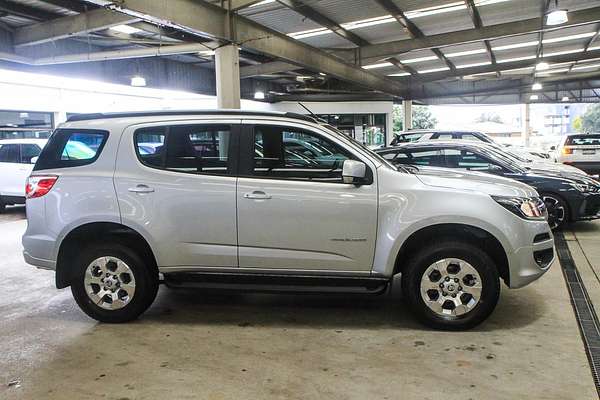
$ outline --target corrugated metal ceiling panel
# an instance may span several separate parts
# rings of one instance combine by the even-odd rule
[[[299,40],[305,43],[315,47],[324,48],[347,48],[356,47],[356,45],[340,36],[333,33],[329,33],[329,34],[300,39]]]
[[[326,16],[332,20],[340,24],[343,23],[383,16],[389,14],[373,0],[321,0],[319,1],[304,2],[308,4],[318,12]]]
[[[287,8],[278,8],[270,11],[253,14],[247,17],[258,23],[275,30],[284,33],[291,33],[319,28],[322,27],[311,20],[292,10]]]
[[[45,11],[56,14],[68,15],[77,14],[70,10],[37,0],[20,0],[16,2],[22,5]]]
[[[425,35],[430,35],[456,31],[469,29],[473,28],[472,20],[469,14],[465,9],[457,11],[420,17],[412,19],[413,23],[418,26]]]
[[[480,14],[484,25],[490,25],[516,21],[524,19],[539,17],[541,12],[541,2],[530,0],[512,0],[505,2],[497,3],[479,7],[478,8]]]
[[[395,22],[371,26],[353,30],[353,32],[357,34],[361,37],[372,43],[387,42],[397,40],[409,39],[410,37],[404,30],[402,26],[398,22],[394,21]]]

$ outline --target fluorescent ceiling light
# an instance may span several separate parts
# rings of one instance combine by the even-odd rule
[[[139,76],[135,76],[131,78],[131,86],[138,87],[142,87],[146,86],[146,81],[144,77]]]
[[[408,72],[400,72],[398,73],[389,74],[386,76],[394,77],[405,76],[409,76],[412,74]]]
[[[509,59],[497,60],[497,63],[506,63],[516,61],[520,61],[525,60],[534,59],[537,57],[534,55],[530,56],[527,56],[511,58]]]
[[[546,62],[542,61],[542,62],[537,63],[536,68],[535,66],[536,71],[544,71],[549,69],[550,67],[550,65]]]
[[[118,25],[109,28],[110,30],[118,32],[125,34],[135,34],[143,31],[139,29],[128,25]]]
[[[263,0],[249,6],[249,8],[259,6],[264,5],[275,2],[277,0]]]
[[[295,39],[299,39],[317,36],[327,34],[333,32],[329,29],[325,28],[316,28],[318,29],[314,29],[303,31],[288,34],[288,37],[289,36]]]
[[[436,56],[423,56],[425,57],[421,57],[410,59],[401,60],[400,59],[401,63],[406,64],[415,63],[425,61],[437,60],[439,58]]]
[[[541,73],[537,73],[538,76],[543,76],[551,74],[558,73],[568,72],[569,70],[569,68],[564,68],[560,69],[553,69],[545,71]]]
[[[534,94],[535,95],[531,95],[530,98],[530,100],[535,100],[533,101],[538,100],[539,100],[539,96]]]
[[[492,47],[493,52],[494,51],[498,51],[514,49],[518,48],[534,46],[538,45],[539,41],[530,41],[528,42],[524,42],[507,45]]]
[[[553,43],[571,40],[586,38],[594,36],[598,32],[595,31],[591,32],[584,33],[571,35],[554,38],[545,39],[541,42],[545,44],[549,43]]]
[[[215,50],[204,50],[197,53],[200,55],[203,56],[211,56],[215,55]]]
[[[490,65],[491,63],[491,61],[485,61],[487,62],[482,62],[469,64],[457,65],[456,66],[457,69],[474,67],[481,66]]]
[[[557,9],[552,11],[546,15],[546,24],[549,25],[558,25],[566,23],[568,20],[567,10],[566,10]]]
[[[541,83],[534,83],[532,86],[532,90],[541,90],[543,88]]]
[[[544,52],[544,56],[546,57],[553,56],[569,54],[577,53],[582,52],[585,50],[582,48],[580,49],[568,50],[564,51],[552,52]]]
[[[446,71],[450,69],[449,67],[439,67],[441,68],[436,68],[424,70],[418,70],[417,72],[420,74],[424,74],[436,72]]]
[[[319,75],[322,76],[327,76],[325,73],[321,72],[319,72]]]
[[[577,65],[572,68],[572,70],[580,70],[587,69],[600,68],[600,64],[592,64],[588,65]]]
[[[386,67],[393,66],[393,64],[389,62],[382,62],[384,63],[380,63],[367,65],[362,66],[363,69],[373,69],[382,68]]]
[[[563,96],[565,97],[562,97],[561,101],[564,102],[568,102],[570,100],[568,96]]]
[[[389,15],[385,15],[383,16],[355,21],[341,24],[342,28],[349,30],[361,28],[371,26],[388,23],[392,22],[396,22],[396,20],[393,16]]]
[[[452,53],[448,53],[444,54],[449,58],[458,57],[470,55],[481,54],[486,52],[486,50],[484,49],[477,49],[475,50],[470,50],[459,52]]]
[[[265,93],[262,91],[256,91],[254,94],[254,99],[259,100],[264,100],[265,98]]]
[[[435,6],[409,11],[405,13],[407,18],[412,19],[426,16],[467,9],[466,5],[463,1],[446,4],[441,6]]]

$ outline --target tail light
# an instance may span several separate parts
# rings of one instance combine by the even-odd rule
[[[562,149],[562,153],[566,155],[571,154],[573,154],[573,149],[571,148],[567,148],[563,147]]]
[[[56,182],[59,176],[51,175],[31,175],[27,180],[25,191],[27,199],[41,197],[47,194],[52,188]]]

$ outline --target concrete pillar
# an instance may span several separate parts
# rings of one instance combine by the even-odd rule
[[[60,111],[56,112],[53,112],[53,129],[57,128],[57,126],[64,122],[66,122],[67,118],[67,115],[65,111]]]
[[[529,146],[531,129],[530,122],[530,103],[522,104],[521,110],[522,130],[522,136],[523,142],[525,146]]]
[[[402,104],[403,106],[403,129],[406,131],[412,129],[412,100],[403,100]]]
[[[216,83],[217,101],[218,108],[233,109],[240,109],[240,82],[239,59],[239,51],[237,45],[231,44],[216,49],[215,54]]]

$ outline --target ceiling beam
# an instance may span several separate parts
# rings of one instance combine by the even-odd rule
[[[80,13],[86,12],[96,7],[93,5],[89,4],[75,0],[41,0],[45,3],[60,7],[68,10],[73,11]]]
[[[235,11],[246,8],[258,3],[263,0],[229,0],[230,8],[233,11]]]
[[[426,35],[409,19],[405,16],[404,11],[397,6],[392,0],[375,0],[380,5],[396,19],[404,28],[411,37],[413,39],[424,38]],[[451,71],[455,71],[455,65],[437,48],[431,48],[432,52],[449,67]]]
[[[370,44],[369,42],[352,32],[347,30],[334,21],[320,13],[300,0],[277,0],[277,2],[293,10],[320,25],[331,30],[331,31],[358,46],[365,46]]]
[[[542,19],[538,17],[521,21],[485,26],[479,28],[426,36],[421,38],[407,39],[383,43],[374,44],[359,48],[363,63],[374,63],[380,60],[403,53],[416,50],[436,48],[454,45],[493,39],[529,33],[535,33],[541,30],[548,31],[560,29],[567,27],[593,23],[600,21],[600,6],[587,9],[569,12],[569,21],[559,27],[542,26]],[[355,56],[353,50],[347,51],[340,50],[335,53],[346,60],[353,60]]]
[[[0,0],[0,11],[4,11],[9,14],[33,20],[41,21],[46,20],[52,19],[61,16],[61,14],[50,12],[36,8],[10,1]]]
[[[499,71],[506,71],[516,69],[533,67],[537,64],[538,60],[534,59],[525,60],[503,63],[499,63],[495,65],[488,65],[476,67],[457,69],[456,72],[447,71],[424,74],[414,77],[417,82],[431,82],[450,78],[487,73],[493,73]],[[549,57],[544,57],[543,61],[550,63],[548,64],[573,62],[592,59],[600,57],[600,49],[584,53],[570,54],[553,56]],[[399,77],[398,80],[407,79],[412,77]]]
[[[473,24],[476,29],[480,29],[484,26],[481,17],[477,8],[473,0],[466,0],[468,8]],[[484,40],[484,44],[488,57],[493,65],[495,65],[497,61],[489,40]],[[500,77],[501,73],[497,70],[497,77]]]
[[[277,74],[283,72],[291,71],[302,68],[290,63],[279,61],[276,61],[268,63],[240,67],[240,76],[242,79],[247,78],[264,75]]]
[[[284,34],[275,31],[239,15],[230,15],[225,9],[202,1],[192,0],[172,0],[168,2],[161,0],[123,0],[117,4],[109,5],[115,10],[130,15],[139,17],[151,23],[170,27],[201,36],[221,39],[234,42],[245,48],[301,66],[317,72],[322,72],[339,79],[351,82],[357,85],[401,97],[405,92],[405,85],[344,62],[320,49],[304,44]],[[103,4],[103,0],[94,0],[99,2]]]
[[[105,29],[118,25],[131,23],[139,20],[138,18],[111,11],[102,8],[100,9],[95,9],[86,13],[63,17],[29,26],[16,29],[14,36],[14,44],[16,47],[21,46],[38,44]]]

